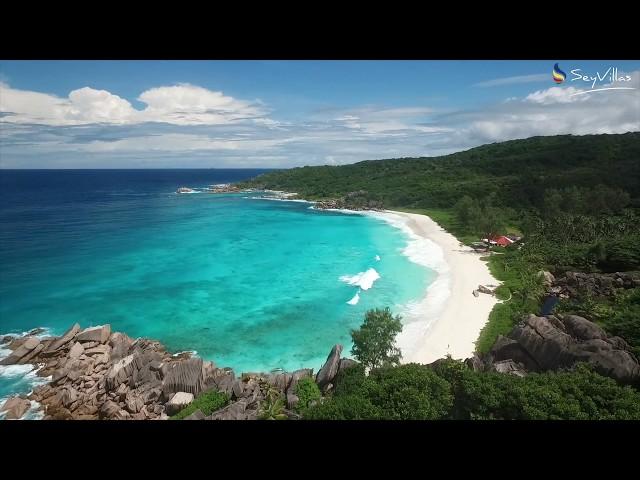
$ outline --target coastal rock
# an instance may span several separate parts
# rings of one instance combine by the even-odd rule
[[[91,348],[85,348],[84,353],[87,355],[97,355],[101,354],[110,353],[112,348],[108,345],[103,344],[99,344]]]
[[[46,329],[38,327],[39,328],[35,328],[28,332],[28,335],[31,336],[36,336],[41,334],[45,332],[46,330]]]
[[[521,364],[522,364],[527,371],[539,371],[539,365],[516,340],[499,335],[496,341],[490,351],[491,360],[495,362],[508,360],[512,360]]]
[[[84,355],[84,347],[78,342],[76,342],[72,347],[69,352],[68,357],[73,359],[74,358],[79,358],[83,353]]]
[[[297,385],[300,379],[305,378],[313,378],[313,369],[300,369],[295,371],[291,375],[291,379],[288,386],[286,392],[290,392],[295,394]]]
[[[131,354],[112,365],[106,375],[105,382],[105,387],[107,391],[115,390],[118,386],[129,378],[133,372],[134,366],[133,362],[134,358],[134,354]]]
[[[493,363],[490,367],[490,371],[495,371],[500,373],[504,373],[522,377],[526,375],[526,371],[524,367],[521,363],[515,362],[512,360],[503,360]]]
[[[192,358],[176,362],[171,362],[164,377],[163,384],[163,391],[166,397],[169,393],[177,392],[185,392],[190,393],[196,396],[205,389],[205,384],[203,362],[202,358]]]
[[[474,352],[473,356],[469,358],[465,359],[464,363],[472,370],[475,371],[483,371],[484,369],[484,363],[482,359],[478,354]]]
[[[170,400],[165,404],[165,409],[168,415],[173,415],[177,413],[192,402],[194,399],[194,395],[191,393],[181,391],[174,394]]]
[[[33,350],[40,344],[40,340],[36,337],[27,337],[22,344],[18,347],[8,356],[0,361],[0,365],[9,365],[17,363],[24,357],[30,353]]]
[[[84,330],[77,335],[77,341],[82,342],[98,342],[101,344],[106,343],[110,336],[111,332],[111,328],[110,324],[106,324],[101,326],[91,327]]]
[[[574,315],[541,317],[529,315],[523,322],[514,328],[508,337],[516,341],[528,356],[513,354],[515,360],[524,364],[530,370],[556,370],[562,368],[569,368],[580,362],[586,362],[592,365],[600,374],[614,378],[622,383],[634,383],[640,381],[640,365],[632,353],[618,347],[625,346],[620,341],[608,339],[603,331],[596,325],[586,319]],[[511,348],[513,352],[519,352],[518,348],[505,341],[496,348],[496,352],[504,352],[499,357],[509,356],[504,351]],[[525,359],[535,362],[537,368],[533,368],[525,363]]]
[[[319,371],[316,377],[316,382],[321,389],[331,382],[335,377],[338,371],[340,360],[340,356],[343,349],[342,345],[336,344],[332,349],[325,363]]]
[[[208,419],[215,420],[247,420],[247,414],[246,412],[247,408],[247,401],[243,399],[224,407],[224,408],[213,413]]]
[[[45,353],[52,353],[57,351],[74,339],[80,330],[80,325],[76,322],[64,335],[52,341],[45,351]]]
[[[338,373],[339,373],[346,369],[359,365],[359,362],[356,361],[352,359],[346,358],[341,358],[338,369]]]
[[[129,355],[129,350],[133,343],[133,340],[125,334],[118,332],[113,333],[109,340],[109,344],[112,348],[111,353],[111,357],[112,361],[116,362]]]
[[[31,405],[31,402],[18,396],[16,396],[8,399],[0,408],[0,412],[5,412],[5,419],[9,420],[16,419],[20,419],[29,409]]]
[[[41,341],[33,350],[20,359],[17,363],[19,364],[23,364],[30,363],[45,347],[45,346]]]

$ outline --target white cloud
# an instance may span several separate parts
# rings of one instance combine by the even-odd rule
[[[85,87],[74,91],[65,99],[37,92],[20,91],[0,84],[0,105],[2,111],[17,114],[0,116],[0,166],[6,168],[35,167],[149,166],[284,167],[300,165],[343,164],[368,159],[442,155],[488,143],[539,135],[617,133],[640,130],[640,91],[607,91],[570,97],[579,90],[568,83],[485,105],[474,110],[442,111],[423,106],[406,107],[358,106],[317,110],[295,122],[267,117],[265,106],[261,102],[235,99],[218,92],[190,85],[181,85],[151,89],[141,94],[139,100],[146,103],[145,109],[137,110],[128,101],[108,92]],[[639,72],[633,72],[634,86],[638,84]]]
[[[97,90],[87,86],[70,92],[67,98],[60,98],[53,95],[30,91],[15,89],[6,84],[0,84],[0,111],[3,115],[2,121],[12,123],[30,123],[54,126],[94,124],[98,123],[113,124],[135,124],[147,122],[159,122],[177,125],[213,125],[226,124],[248,119],[258,119],[266,114],[264,107],[245,101],[235,99],[220,92],[186,84],[153,88],[142,93],[137,99],[147,105],[144,110],[137,110],[126,100],[105,90]]]
[[[474,86],[481,87],[489,87],[511,85],[515,84],[532,83],[537,82],[548,81],[551,77],[551,73],[547,74],[537,74],[518,76],[505,77],[481,82],[474,84]]]

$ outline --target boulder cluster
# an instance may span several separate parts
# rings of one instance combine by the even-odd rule
[[[231,368],[217,368],[214,363],[185,353],[172,355],[158,342],[143,338],[135,340],[120,332],[112,333],[109,325],[81,329],[77,323],[60,337],[37,338],[38,330],[21,337],[4,337],[0,339],[12,351],[0,364],[33,364],[39,367],[38,376],[51,377],[50,383],[35,388],[31,395],[10,397],[0,408],[6,419],[20,419],[37,402],[44,411],[44,419],[113,420],[142,420],[165,419],[183,409],[202,393],[211,390],[226,393],[231,403],[207,416],[198,409],[186,419],[247,420],[260,418],[262,403],[275,392],[276,396],[283,399],[286,406],[282,412],[290,419],[300,418],[294,410],[299,400],[295,390],[300,379],[313,376],[313,369],[302,369],[289,373],[244,373],[238,379]],[[339,371],[356,363],[352,360],[339,358],[343,347],[336,344],[315,379],[321,389],[328,392],[332,387],[332,381]]]
[[[478,355],[466,360],[467,364],[476,370],[495,371],[523,376],[528,372],[542,372],[551,370],[568,369],[581,362],[591,364],[598,373],[611,377],[622,383],[633,384],[640,382],[640,364],[628,345],[622,338],[615,336],[610,337],[597,325],[582,317],[575,315],[552,315],[539,317],[531,313],[506,336],[500,335],[487,355]]]
[[[563,277],[555,278],[546,271],[545,284],[551,287],[550,293],[572,298],[575,298],[585,294],[600,297],[606,297],[615,295],[616,290],[640,287],[640,272],[619,272],[607,274],[595,273],[567,272]]]

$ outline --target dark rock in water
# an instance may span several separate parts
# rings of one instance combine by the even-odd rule
[[[33,336],[40,335],[40,334],[45,332],[46,330],[43,328],[34,328],[36,329],[32,329],[28,334],[28,335]]]
[[[319,371],[316,377],[316,382],[322,390],[327,384],[331,383],[337,374],[340,362],[340,358],[343,348],[341,344],[336,344],[332,349],[325,363]]]
[[[16,396],[8,399],[0,408],[0,412],[6,412],[5,419],[9,420],[16,419],[20,419],[27,412],[31,405],[31,403],[29,400],[18,397],[20,396]]]
[[[80,324],[76,323],[61,337],[54,340],[45,351],[45,353],[49,353],[56,352],[76,337],[77,334],[80,330]]]
[[[185,392],[190,393],[196,396],[206,388],[203,369],[203,360],[200,358],[191,358],[189,359],[171,363],[164,378],[163,391],[165,395],[175,392]]]
[[[92,327],[84,329],[82,332],[78,333],[76,340],[80,342],[98,342],[102,344],[108,342],[111,332],[111,328],[110,324],[100,326]]]
[[[26,337],[25,341],[18,347],[7,357],[0,361],[0,365],[9,365],[17,363],[24,357],[31,353],[40,343],[40,340],[36,337]]]
[[[5,335],[7,336],[0,336],[0,345],[2,345],[10,343],[16,337],[14,337],[10,335]]]

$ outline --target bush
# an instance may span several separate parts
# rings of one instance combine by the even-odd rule
[[[463,373],[459,389],[456,395],[455,418],[463,419],[554,420],[566,419],[577,420],[617,420],[640,419],[640,393],[628,386],[621,387],[613,379],[601,376],[585,365],[578,365],[574,371],[564,372],[531,373],[522,378],[516,376],[491,372],[475,372],[469,369]]]
[[[319,388],[313,378],[307,377],[299,380],[297,384],[295,393],[299,399],[296,409],[299,413],[308,408],[309,404],[314,401],[318,402],[321,398],[321,393]]]
[[[309,408],[304,415],[307,419],[338,419],[347,420],[360,419],[429,420],[447,418],[453,405],[453,397],[451,385],[427,366],[415,364],[408,364],[395,367],[385,367],[372,371],[369,377],[364,376],[363,370],[356,367],[348,369],[336,378],[336,388],[334,394],[321,405]]]
[[[499,300],[507,300],[511,298],[511,292],[509,288],[505,285],[501,285],[496,288],[494,292],[496,296]]]
[[[190,415],[200,409],[204,415],[209,415],[227,405],[229,398],[227,394],[213,390],[210,390],[199,395],[193,402],[171,417],[171,419],[182,419]]]

